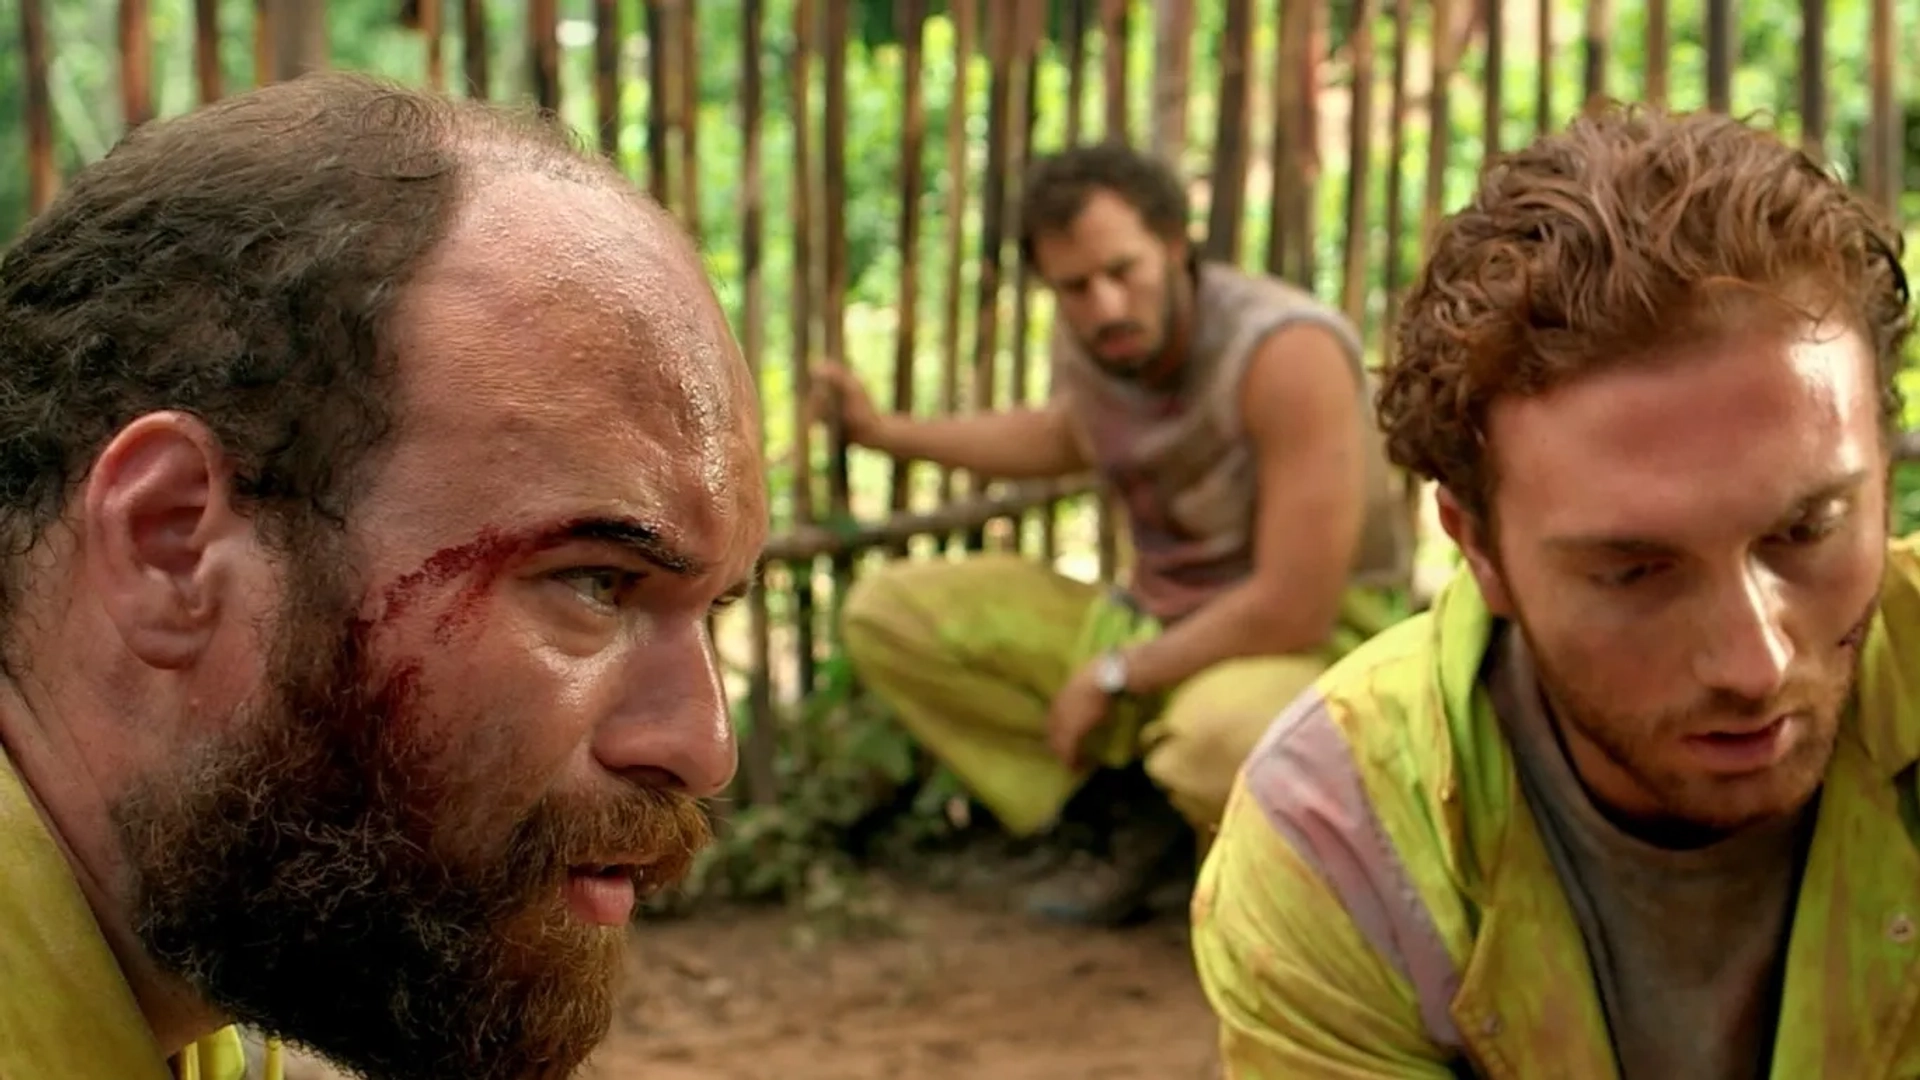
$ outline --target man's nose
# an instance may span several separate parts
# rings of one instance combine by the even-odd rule
[[[1764,567],[1752,566],[1723,595],[1720,603],[1716,604],[1704,636],[1709,646],[1699,655],[1697,675],[1705,685],[1750,701],[1764,701],[1774,696],[1784,685],[1794,657],[1794,647],[1784,625],[1785,605],[1779,580]]]
[[[621,674],[623,682],[619,708],[595,733],[595,753],[604,766],[629,781],[701,798],[724,792],[737,770],[737,747],[716,657],[702,627],[697,625],[639,646]]]
[[[1088,305],[1098,323],[1103,325],[1124,320],[1127,316],[1127,295],[1123,284],[1116,279],[1102,275],[1090,279],[1088,287]]]

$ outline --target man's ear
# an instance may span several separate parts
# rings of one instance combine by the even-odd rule
[[[229,539],[249,533],[248,521],[233,507],[230,475],[216,436],[201,420],[186,413],[169,411],[144,414],[121,429],[99,454],[84,483],[79,537],[87,584],[132,653],[153,667],[186,667],[205,649],[234,580]]]
[[[1512,618],[1512,606],[1493,546],[1493,538],[1480,517],[1468,511],[1445,486],[1437,490],[1436,501],[1439,520],[1444,530],[1461,551],[1491,613],[1497,617]]]

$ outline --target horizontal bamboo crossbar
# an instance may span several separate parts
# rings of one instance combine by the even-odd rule
[[[1064,479],[1025,483],[995,494],[960,501],[931,511],[895,515],[883,520],[859,523],[848,529],[835,529],[819,525],[800,525],[769,542],[762,557],[769,562],[801,561],[823,556],[845,554],[899,544],[916,537],[979,529],[994,520],[1014,516],[1097,490],[1092,476],[1084,475]]]

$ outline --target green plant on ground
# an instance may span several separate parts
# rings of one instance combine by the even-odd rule
[[[703,852],[686,884],[652,906],[655,914],[676,913],[705,901],[778,902],[790,905],[812,925],[838,933],[884,932],[892,923],[885,901],[863,885],[863,857],[867,852],[911,850],[954,840],[971,822],[971,811],[956,780],[920,753],[904,730],[874,698],[859,692],[849,661],[836,652],[819,664],[816,692],[778,714],[776,766],[781,799],[766,805],[722,805],[716,817],[716,842]],[[744,741],[753,721],[742,703],[736,703],[733,716]]]

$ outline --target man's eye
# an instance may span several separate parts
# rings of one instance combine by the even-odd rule
[[[1659,564],[1635,564],[1629,566],[1615,567],[1589,574],[1590,580],[1601,588],[1619,590],[1627,589],[1646,581],[1658,573],[1662,568]]]
[[[626,570],[604,567],[594,567],[566,571],[558,576],[576,590],[583,598],[596,605],[610,608],[619,606],[624,598],[638,582],[640,575]]]
[[[1806,546],[1819,542],[1834,534],[1838,529],[1841,519],[1838,515],[1830,515],[1799,522],[1782,531],[1776,538],[1779,542],[1795,546]]]

